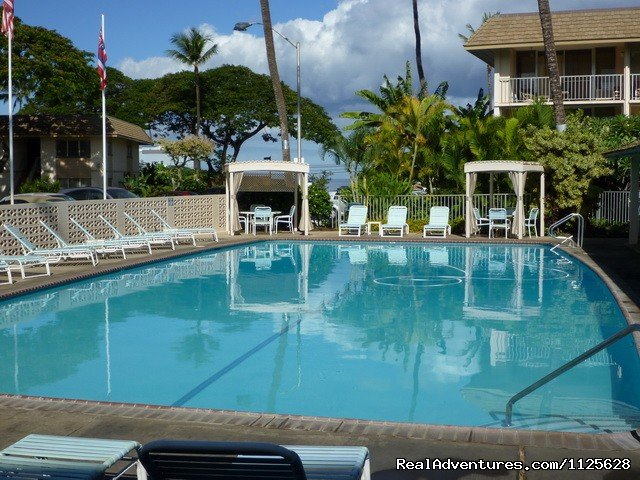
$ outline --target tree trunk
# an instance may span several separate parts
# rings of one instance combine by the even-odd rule
[[[264,30],[267,57],[270,75],[272,80],[274,92],[280,123],[282,146],[283,161],[291,161],[289,139],[288,120],[285,101],[277,66],[269,5],[269,0],[260,0],[262,19]]]
[[[551,14],[549,0],[538,0],[539,13],[545,50],[545,55],[547,67],[549,74],[551,94],[557,130],[564,131],[566,127],[566,119],[563,101],[563,95],[561,85],[553,32]]]
[[[194,65],[195,86],[196,96],[196,120],[195,135],[200,138],[201,128],[201,122],[200,99],[200,92],[199,71],[198,66]],[[194,170],[200,170],[200,160],[194,160]]]
[[[413,0],[413,14],[414,28],[416,41],[416,45],[415,49],[416,53],[416,61],[418,74],[420,85],[420,96],[427,96],[427,85],[422,63],[421,52],[421,38],[419,25],[419,21],[417,0]]]

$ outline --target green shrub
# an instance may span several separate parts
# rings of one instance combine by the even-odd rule
[[[329,181],[329,176],[325,175],[319,176],[312,176],[308,192],[309,208],[309,213],[311,218],[317,225],[322,226],[328,224],[332,211],[332,203],[327,189]]]
[[[602,219],[595,219],[589,218],[586,223],[585,236],[599,238],[620,238],[628,236],[629,232],[629,223],[617,222],[612,222]]]
[[[19,193],[35,193],[42,192],[55,193],[60,190],[60,182],[56,180],[57,181],[51,181],[44,178],[40,178],[36,179],[22,183],[19,189]]]

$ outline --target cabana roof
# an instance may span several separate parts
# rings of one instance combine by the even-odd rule
[[[309,164],[305,163],[278,161],[238,161],[226,164],[224,167],[224,172],[231,172],[235,173],[239,172],[256,171],[276,171],[302,173],[310,173]]]
[[[542,165],[536,162],[531,162],[511,160],[485,160],[483,161],[474,161],[465,163],[464,168],[464,173],[469,173],[484,172],[488,173],[511,172],[516,172],[520,173],[527,172],[539,172],[543,173],[544,169]]]

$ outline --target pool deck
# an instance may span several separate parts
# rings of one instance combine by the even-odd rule
[[[371,453],[373,480],[411,479],[484,479],[505,478],[522,480],[543,479],[615,479],[640,478],[640,442],[630,433],[590,435],[570,433],[407,424],[208,410],[0,395],[0,449],[31,433],[131,439],[144,443],[154,439],[169,438],[212,440],[263,441],[284,444],[366,445]],[[202,248],[180,245],[175,252],[168,250],[154,251],[153,255],[138,254],[126,259],[102,259],[97,267],[78,264],[53,266],[53,276],[17,280],[15,284],[0,286],[0,299],[51,285],[55,285],[190,253],[198,253],[209,249],[266,239],[354,240],[338,236],[333,232],[313,232],[309,238],[296,235],[221,237],[218,244],[204,242]],[[610,278],[609,285],[624,308],[629,321],[640,322],[640,253],[617,240],[587,240],[584,251],[575,254],[598,271],[604,271]],[[430,458],[463,460],[518,461],[607,458],[631,459],[631,470],[541,471],[396,470],[396,458],[418,461]],[[419,235],[412,234],[401,241],[424,241]],[[452,236],[446,242],[469,242],[464,238]],[[376,235],[355,240],[384,240]],[[517,243],[540,243],[540,239],[526,240]],[[434,237],[425,241],[439,242],[443,239]],[[478,238],[473,242],[488,242],[488,239]],[[505,239],[490,239],[501,243]]]

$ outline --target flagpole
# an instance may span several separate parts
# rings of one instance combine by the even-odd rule
[[[12,82],[12,34],[8,34],[8,109],[9,131],[9,165],[10,177],[9,181],[10,185],[10,204],[14,205],[14,163],[13,140],[13,119]]]
[[[102,94],[102,144],[103,160],[102,164],[103,170],[103,199],[107,201],[107,151],[106,128],[106,98],[105,93],[106,87],[101,90]],[[101,28],[103,41],[105,41],[104,18],[104,13],[101,16]],[[106,65],[104,65],[105,70],[106,72]]]

